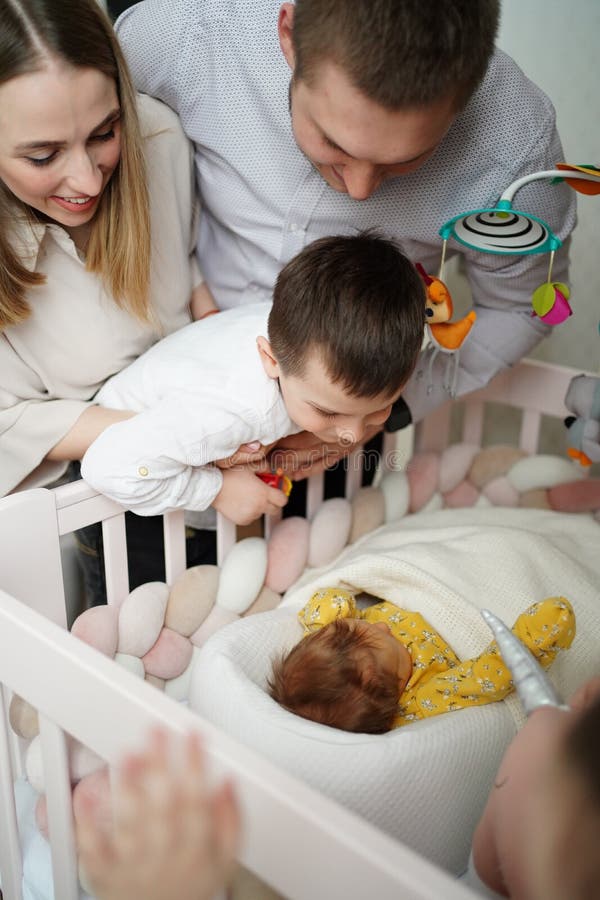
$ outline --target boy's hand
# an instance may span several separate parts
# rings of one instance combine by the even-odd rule
[[[103,900],[210,900],[222,886],[231,873],[240,831],[239,814],[231,784],[226,783],[214,791],[207,787],[203,757],[197,736],[190,735],[178,763],[171,759],[166,734],[159,732],[153,735],[149,750],[126,759],[115,795],[114,829],[102,828],[94,819],[91,809],[81,809],[77,829],[80,857],[83,868],[95,896]]]
[[[238,525],[248,525],[264,514],[269,515],[275,515],[287,502],[287,498],[281,490],[269,486],[259,479],[252,469],[228,469],[223,472],[223,485],[212,505],[219,512]]]
[[[360,443],[344,445],[337,443],[324,443],[315,435],[309,432],[301,432],[282,439],[273,448],[268,457],[271,468],[281,468],[284,473],[293,480],[302,480],[329,468],[369,440],[382,430],[382,425],[368,427],[364,436]]]

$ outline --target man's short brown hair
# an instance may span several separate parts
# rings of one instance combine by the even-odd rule
[[[345,619],[337,619],[320,630],[305,637],[287,655],[275,660],[268,684],[270,696],[290,712],[319,723],[351,732],[379,734],[390,731],[397,713],[400,692],[397,673],[385,669],[380,665],[366,632],[355,628]]]
[[[493,52],[499,19],[499,0],[365,0],[296,0],[292,38],[295,57],[295,77],[313,84],[318,66],[326,60],[339,65],[356,88],[383,107],[394,110],[427,105],[454,94],[457,110],[464,105],[483,78]]]
[[[282,269],[276,283],[268,328],[269,339],[274,354],[284,374],[302,377],[309,354],[317,352],[330,378],[354,397],[375,397],[381,394],[392,395],[404,385],[413,371],[422,344],[425,320],[425,301],[424,286],[415,268],[395,243],[371,232],[358,235],[323,238],[308,245]]]

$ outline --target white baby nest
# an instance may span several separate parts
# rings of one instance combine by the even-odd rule
[[[330,567],[309,571],[289,593],[279,609],[243,619],[215,634],[202,648],[193,672],[190,706],[223,730],[452,873],[460,874],[466,867],[471,837],[501,758],[522,717],[516,699],[432,718],[383,735],[352,734],[307,721],[284,710],[264,691],[273,656],[292,647],[303,634],[295,614],[317,587],[346,583],[420,611],[464,659],[479,653],[491,637],[477,610],[485,605],[511,624],[532,601],[562,594],[570,598],[576,611],[578,631],[573,647],[557,659],[550,672],[560,691],[567,697],[582,681],[600,672],[600,607],[596,601],[600,569],[596,549],[600,544],[600,526],[591,518],[537,510],[493,509],[451,510],[418,515],[387,525],[350,547]]]
[[[279,707],[262,688],[270,668],[269,659],[276,653],[295,644],[302,633],[293,612],[279,609],[242,620],[222,630],[206,644],[195,666],[191,698],[192,707],[239,740],[445,868],[458,874],[464,870],[474,826],[505,748],[515,731],[512,715],[504,705],[467,710],[464,714],[429,720],[385,735],[350,734],[302,719]],[[477,777],[464,776],[476,770]]]

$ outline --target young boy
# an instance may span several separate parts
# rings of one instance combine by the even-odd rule
[[[271,696],[289,711],[317,722],[349,731],[365,733],[383,733],[410,722],[451,711],[501,700],[513,689],[511,674],[493,642],[477,658],[461,662],[443,638],[419,613],[404,610],[384,600],[362,611],[357,609],[353,593],[339,588],[326,588],[317,591],[298,615],[307,635],[283,658],[275,661],[269,687]],[[570,602],[561,596],[534,604],[518,617],[512,629],[546,669],[561,649],[569,648],[575,636],[575,618]]]
[[[264,513],[274,513],[287,501],[282,492],[263,483],[249,468],[222,470],[214,463],[233,454],[243,444],[258,441],[267,446],[282,437],[305,429],[326,442],[348,447],[361,440],[368,426],[383,425],[414,367],[422,344],[425,314],[424,286],[416,270],[393,242],[367,232],[357,236],[324,238],[309,245],[285,266],[277,279],[272,303],[244,305],[190,325],[167,337],[104,385],[96,398],[101,405],[138,413],[106,429],[89,448],[82,461],[82,477],[97,490],[142,515],[158,514],[176,506],[200,511],[211,505],[240,525]]]

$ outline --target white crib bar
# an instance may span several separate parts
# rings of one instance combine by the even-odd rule
[[[79,900],[79,884],[77,870],[77,859],[74,834],[67,740],[65,733],[54,723],[40,713],[39,718],[41,747],[47,806],[47,811],[55,897],[61,900]]]
[[[129,586],[125,521],[125,517],[123,513],[102,521],[102,532],[105,569],[107,604],[119,605],[129,593]]]
[[[17,821],[13,783],[14,775],[11,763],[12,758],[7,710],[8,706],[8,690],[2,685],[0,690],[0,833],[3,837],[0,841],[0,871],[2,875],[2,888],[4,900],[22,900],[22,860]]]
[[[245,833],[241,861],[290,900],[314,900],[315,896],[338,900],[361,900],[371,895],[381,900],[429,900],[443,896],[447,900],[473,900],[473,895],[452,878],[345,809],[268,763],[167,697],[9,595],[0,590],[0,627],[7,649],[2,661],[3,679],[51,721],[60,723],[61,727],[112,764],[116,764],[126,748],[137,748],[146,740],[150,725],[160,725],[180,735],[194,729],[203,733],[209,761],[217,776],[233,775],[242,806]],[[70,885],[75,873],[70,849],[60,857],[71,873],[57,872],[60,900],[71,900]],[[47,680],[39,678],[38,672],[52,671],[52,685],[61,685],[61,690],[49,689]],[[81,696],[95,715],[81,716]],[[36,666],[22,666],[22,658],[36,659]],[[106,722],[113,722],[117,716],[119,728],[106,727]],[[274,849],[273,835],[280,836]]]
[[[450,403],[440,407],[433,412],[424,420],[416,425],[416,430],[415,449],[422,452],[427,451],[442,451],[448,444],[449,440],[452,408]]]
[[[164,523],[163,527],[164,537],[166,583],[172,584],[186,568],[185,514],[183,510],[177,510],[164,515]]]
[[[234,523],[227,519],[219,513],[217,513],[217,528],[216,532],[217,552],[217,564],[221,565],[236,541],[236,527]]]
[[[344,462],[346,467],[345,488],[345,495],[347,499],[351,500],[361,486],[363,469],[364,453],[364,447],[360,447],[349,455]]]
[[[520,432],[519,437],[519,447],[526,452],[532,454],[536,452],[538,446],[541,423],[541,414],[534,410],[525,410],[522,415]]]
[[[66,627],[66,615],[59,541],[56,526],[57,513],[54,494],[44,488],[4,497],[1,502],[5,514],[0,519],[0,573],[2,588],[18,597],[32,608],[40,611],[48,618]]]
[[[484,405],[483,401],[475,401],[465,403],[465,408],[462,432],[462,438],[463,442],[481,446],[483,434],[484,420]]]
[[[310,521],[312,521],[319,507],[323,501],[324,485],[324,473],[320,473],[309,478],[307,483],[306,506],[306,518]]]

